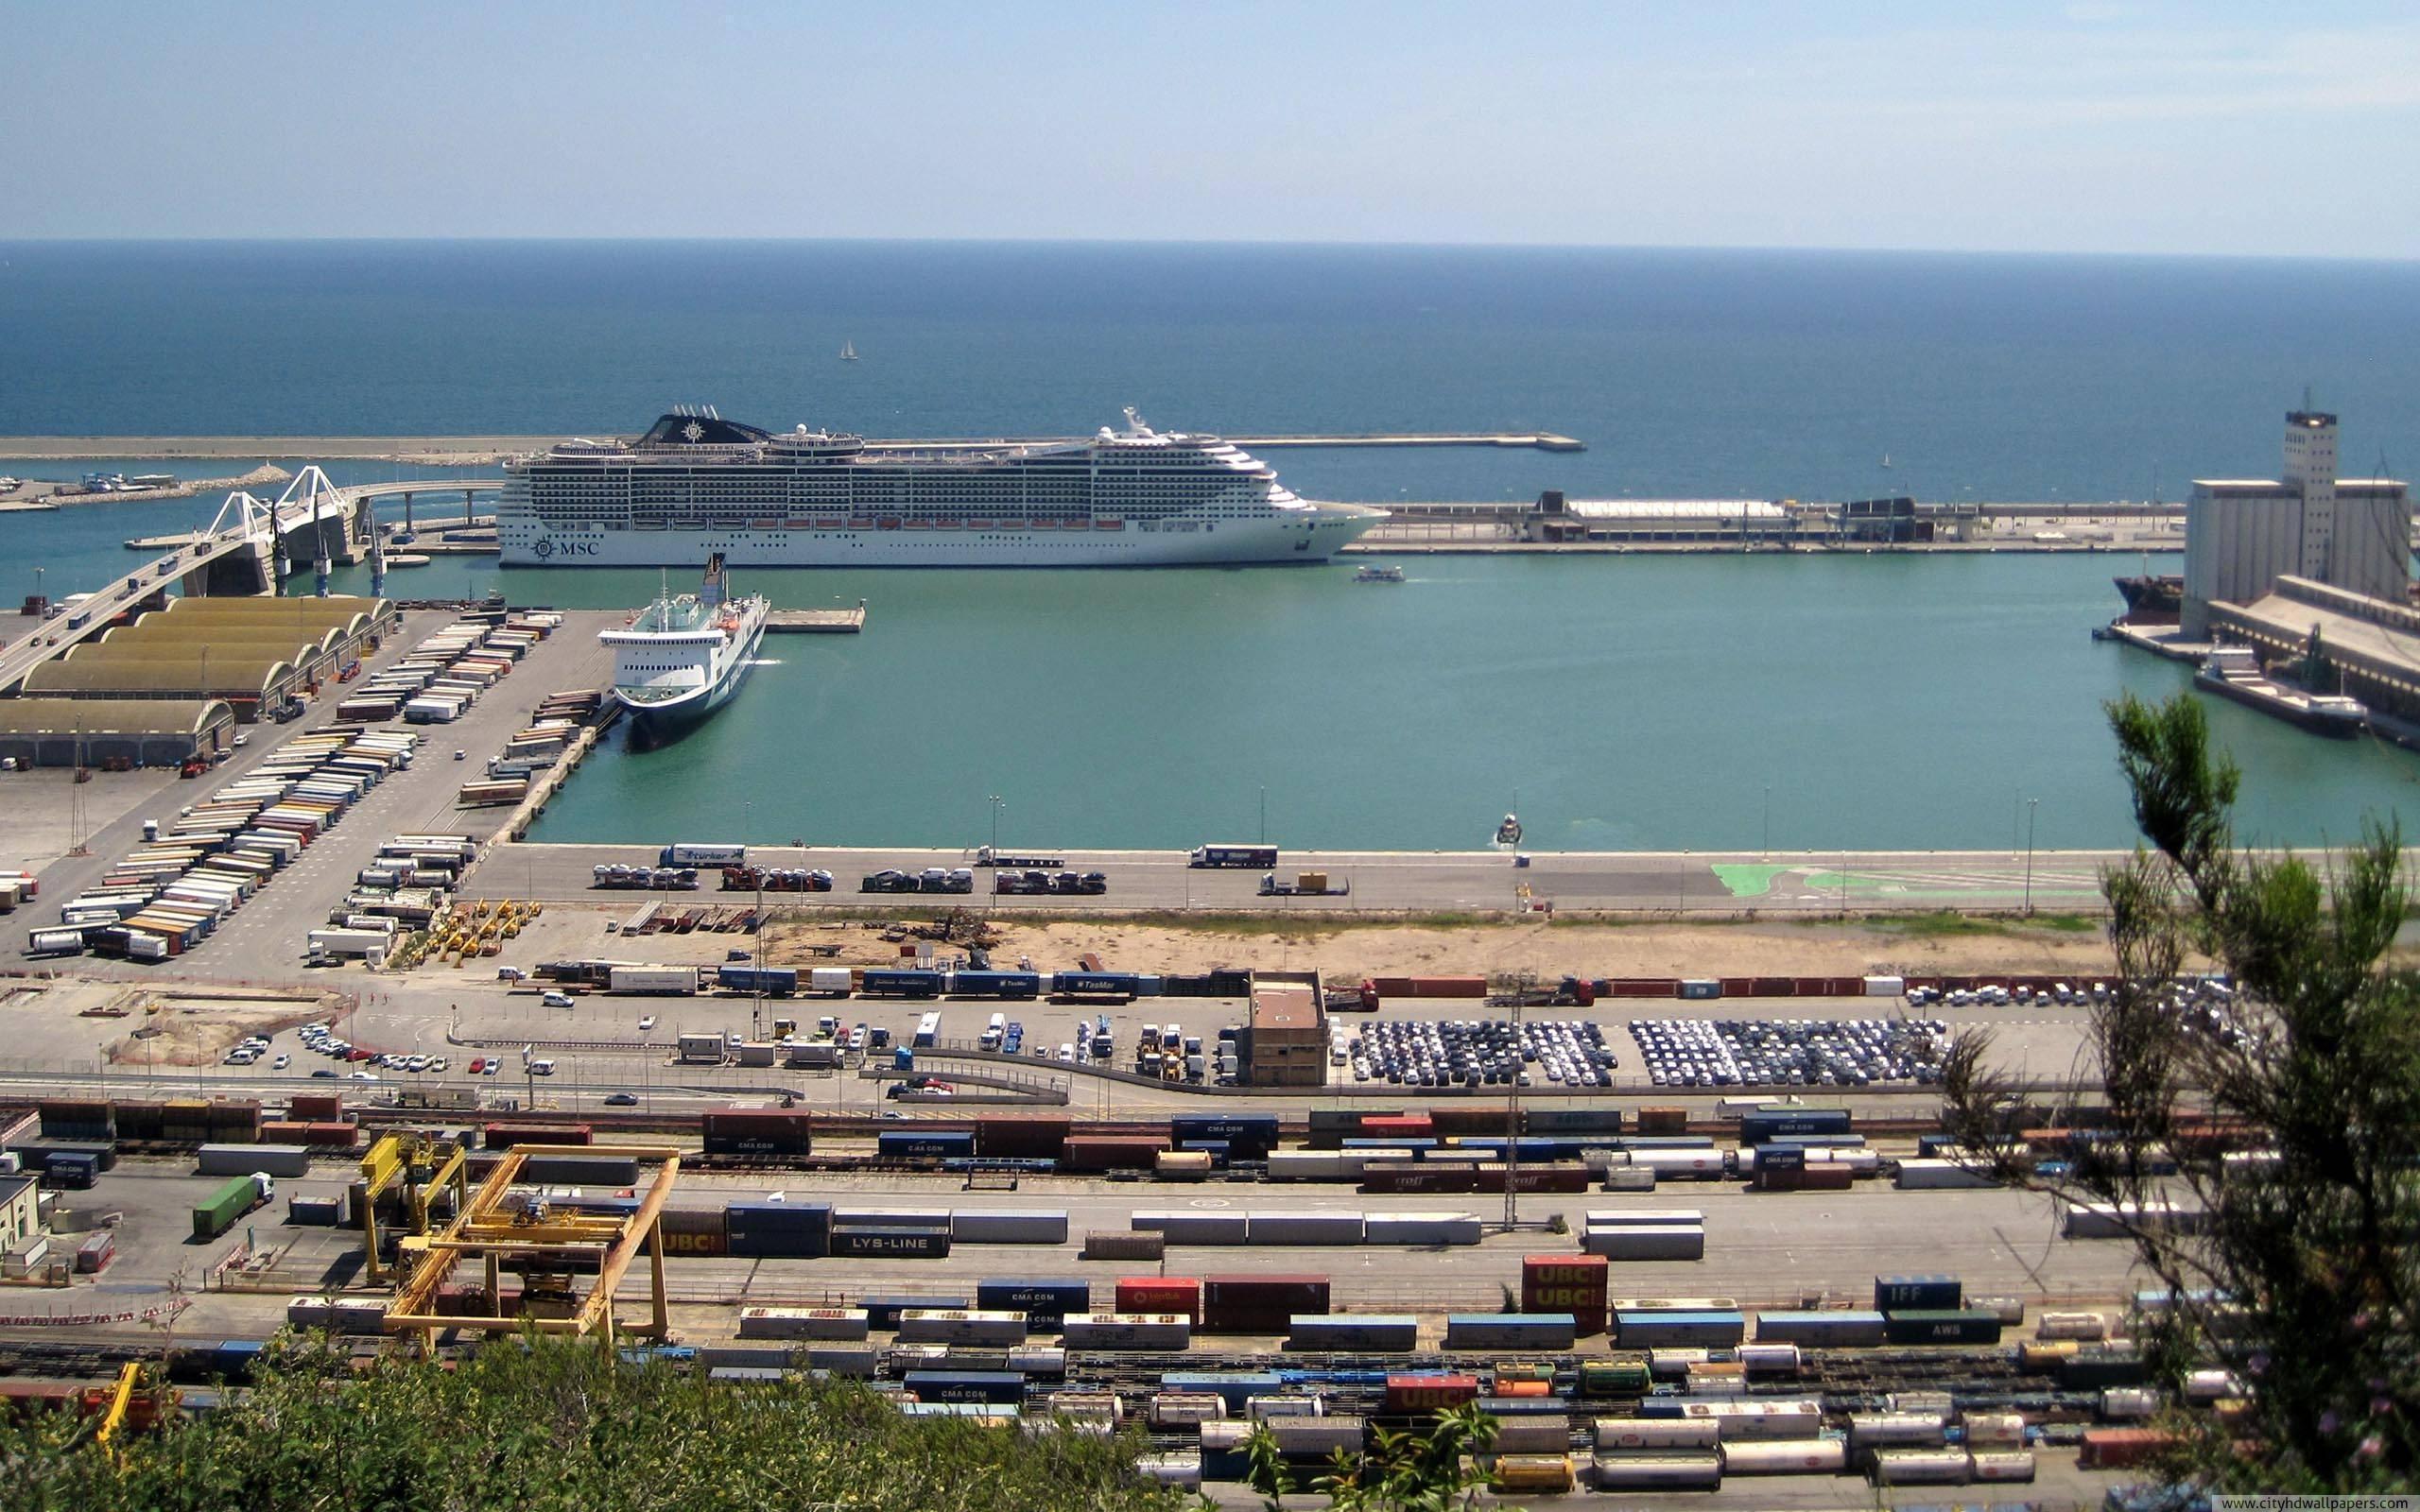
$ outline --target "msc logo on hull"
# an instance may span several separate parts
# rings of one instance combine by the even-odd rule
[[[558,557],[596,557],[598,548],[592,542],[560,542],[550,538],[540,538],[531,547],[532,554],[543,561]]]

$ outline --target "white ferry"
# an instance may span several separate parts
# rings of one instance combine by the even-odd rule
[[[544,454],[509,461],[497,516],[504,565],[661,566],[711,554],[753,566],[1158,566],[1322,561],[1386,516],[1365,506],[1304,501],[1279,484],[1272,469],[1218,437],[1154,431],[1129,408],[1123,427],[1085,439],[1037,442],[886,443],[803,427],[782,436],[723,419],[707,408],[667,413],[636,440],[565,440]]]
[[[700,592],[677,596],[665,593],[618,629],[600,631],[599,641],[616,652],[613,694],[646,732],[669,729],[699,721],[735,696],[756,658],[771,604],[763,595],[730,598],[722,556],[711,555]]]

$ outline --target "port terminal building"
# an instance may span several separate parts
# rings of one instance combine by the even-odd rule
[[[2350,696],[2370,709],[2408,722],[2420,723],[2420,611],[2402,599],[2366,595],[2291,575],[2277,578],[2269,591],[2248,604],[2213,603],[2206,608],[2208,633],[2215,641],[2254,646],[2263,664],[2296,663],[2313,656],[2335,677],[2337,685],[2320,690]]]
[[[176,766],[195,758],[209,759],[231,748],[237,723],[233,708],[223,700],[111,700],[32,696],[0,699],[0,755],[22,766]]]
[[[114,627],[28,671],[21,689],[26,696],[54,705],[131,700],[223,701],[240,721],[253,722],[296,696],[337,677],[342,666],[375,647],[399,621],[399,611],[389,600],[334,597],[180,597]]]
[[[1922,505],[1908,495],[1818,504],[1789,500],[1709,499],[1687,500],[1574,499],[1549,490],[1521,518],[1521,540],[1547,543],[1623,542],[1645,544],[1695,544],[1746,548],[1799,544],[1909,544],[1978,540],[1990,529],[1978,505]]]
[[[2283,477],[2270,479],[2196,479],[2187,506],[2187,535],[2181,623],[2183,638],[2196,643],[2213,639],[2216,605],[2252,605],[2273,593],[2281,578],[2290,577],[2399,607],[2409,602],[2411,513],[2408,484],[2386,478],[2348,479],[2338,476],[2337,416],[2303,408],[2285,417]]]

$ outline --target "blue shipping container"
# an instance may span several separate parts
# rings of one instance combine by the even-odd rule
[[[1014,1000],[1031,999],[1040,996],[1042,978],[1039,973],[1027,971],[959,971],[953,974],[951,984],[953,992],[959,995]]]
[[[743,1203],[727,1206],[725,1221],[730,1254],[743,1258],[821,1258],[829,1252],[830,1207],[824,1204]]]
[[[977,1310],[1025,1313],[1031,1323],[1055,1325],[1068,1314],[1091,1311],[1091,1285],[1086,1280],[997,1279],[979,1281],[977,1296]]]
[[[1170,1120],[1172,1135],[1184,1148],[1186,1141],[1225,1141],[1233,1157],[1248,1160],[1263,1159],[1278,1145],[1279,1119],[1270,1115],[1244,1115],[1236,1116],[1182,1116]]]
[[[999,1405],[1022,1404],[1025,1392],[1024,1376],[1011,1372],[914,1370],[905,1374],[905,1384],[920,1402],[977,1402]]]
[[[1615,1314],[1615,1344],[1623,1349],[1651,1348],[1732,1348],[1743,1341],[1746,1327],[1744,1315],[1737,1311],[1705,1312],[1618,1312]]]
[[[946,1131],[882,1130],[877,1135],[877,1154],[883,1158],[914,1159],[970,1158],[977,1154],[973,1131]]]
[[[1756,1144],[1771,1140],[1793,1135],[1844,1133],[1851,1131],[1852,1118],[1846,1108],[1803,1108],[1788,1111],[1765,1111],[1747,1114],[1741,1120],[1740,1143]]]
[[[930,999],[940,997],[943,985],[942,973],[932,971],[894,970],[868,970],[863,972],[861,989],[865,994]]]
[[[1139,994],[1141,978],[1134,973],[1063,971],[1052,974],[1050,986],[1054,995],[1132,997]]]
[[[1275,1372],[1205,1372],[1201,1373],[1165,1373],[1161,1379],[1161,1389],[1168,1393],[1211,1394],[1219,1395],[1228,1412],[1241,1414],[1252,1397],[1281,1394],[1288,1383],[1285,1376]]]
[[[1877,1276],[1875,1280],[1874,1309],[1885,1313],[1900,1311],[1954,1311],[1962,1307],[1962,1286],[1958,1278],[1943,1275],[1904,1275],[1900,1276]]]
[[[772,996],[789,996],[797,990],[797,971],[793,968],[783,968],[725,965],[717,969],[717,986],[726,990],[760,992]]]

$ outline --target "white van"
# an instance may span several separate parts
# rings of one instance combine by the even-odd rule
[[[550,1058],[538,1058],[530,1061],[527,1070],[533,1075],[552,1075],[556,1069],[556,1062]]]
[[[557,990],[548,990],[542,993],[542,1005],[546,1007],[570,1008],[576,1006],[576,1000],[568,993]]]

